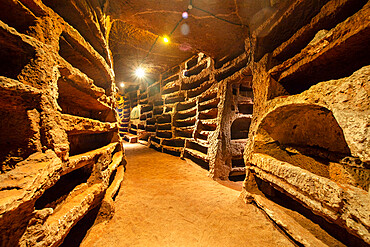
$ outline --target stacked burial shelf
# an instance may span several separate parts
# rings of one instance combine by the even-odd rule
[[[0,206],[0,232],[0,243],[5,243],[10,246],[23,245],[32,245],[36,242],[41,246],[50,246],[60,244],[74,225],[90,211],[103,203],[111,204],[123,178],[123,168],[124,154],[117,132],[116,115],[113,108],[114,100],[112,95],[113,72],[104,58],[71,26],[50,9],[40,3],[21,4],[17,1],[0,0],[1,5],[12,7],[0,15],[0,58],[1,124],[0,145],[2,149],[0,155]],[[56,29],[61,29],[60,36],[54,38],[59,41],[59,47],[53,47],[40,41],[35,33],[30,33],[30,27],[36,24],[40,17],[54,23]],[[24,16],[17,20],[13,16]],[[50,35],[56,35],[53,31]]]
[[[226,127],[225,132],[228,136],[225,141],[230,148],[228,153],[225,156],[225,162],[231,166],[231,170],[229,174],[229,179],[235,181],[240,180],[244,180],[245,176],[245,167],[243,154],[245,145],[246,145],[249,134],[249,129],[251,124],[253,111],[254,98],[253,96],[251,71],[245,67],[248,61],[248,57],[244,54],[233,60],[233,66],[226,64],[221,68],[218,77],[224,78],[223,73],[224,75],[228,71],[238,70],[239,72],[228,78],[229,82],[227,89],[228,96],[226,99],[225,108],[229,110],[224,111],[223,120]]]
[[[361,116],[366,114],[368,99],[358,104],[359,95],[364,95],[364,86],[368,81],[370,58],[368,44],[370,37],[370,24],[369,20],[370,2],[365,0],[324,1],[317,5],[312,5],[312,1],[307,0],[292,5],[280,19],[269,18],[263,26],[269,30],[260,29],[255,31],[254,36],[260,37],[258,41],[260,45],[255,54],[256,59],[263,63],[262,57],[270,52],[271,64],[268,70],[269,82],[266,101],[258,105],[264,105],[264,109],[260,109],[262,118],[258,127],[254,142],[253,153],[249,159],[247,167],[255,177],[259,187],[265,194],[285,196],[285,204],[298,205],[295,209],[309,218],[311,212],[325,219],[324,224],[334,236],[347,245],[354,246],[366,246],[370,243],[369,206],[369,181],[370,174],[367,149],[368,138],[359,133],[368,133],[368,124],[361,125],[359,120],[349,120],[349,116]],[[311,14],[297,20],[296,16],[303,10]],[[356,135],[362,136],[360,141],[354,140]],[[280,204],[278,197],[272,197]],[[338,100],[339,96],[346,100]],[[282,33],[281,30],[291,30]],[[291,28],[293,21],[295,26]]]
[[[238,94],[237,98],[239,109],[236,116],[251,119],[251,113],[249,108],[253,107],[253,101],[251,92],[250,75],[246,75],[247,57],[244,53],[237,57],[225,59],[217,64],[217,70],[212,59],[200,53],[182,64],[162,74],[162,79],[150,85],[143,91],[139,91],[136,103],[141,105],[141,111],[139,129],[143,130],[142,139],[149,142],[152,147],[160,151],[182,156],[190,159],[206,169],[214,176],[227,178],[232,169],[231,158],[227,168],[214,164],[221,164],[219,152],[222,144],[219,138],[220,132],[230,132],[230,128],[219,124],[231,109],[225,109],[225,100],[228,86],[239,83]],[[242,152],[234,155],[236,159],[241,159]],[[237,168],[238,172],[239,176],[245,170]],[[248,137],[248,132],[243,134]],[[247,81],[245,84],[240,81]]]
[[[119,133],[120,137],[124,138],[124,135],[128,133],[129,123],[130,108],[130,104],[129,99],[123,96],[120,96],[119,99],[120,99],[118,102],[117,111],[119,119]]]

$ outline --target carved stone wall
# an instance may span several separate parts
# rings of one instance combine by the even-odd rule
[[[200,53],[185,62],[163,74],[160,80],[152,84],[145,86],[140,90],[129,93],[127,99],[130,103],[130,107],[126,103],[126,109],[122,104],[121,135],[130,138],[130,134],[137,136],[142,140],[148,141],[149,145],[161,151],[166,151],[192,160],[208,170],[211,177],[218,178],[225,178],[238,176],[242,177],[245,172],[242,158],[243,150],[248,134],[248,128],[237,123],[241,120],[251,121],[253,110],[253,96],[251,82],[251,71],[247,65],[250,58],[246,53],[220,61],[216,64],[212,58]],[[138,105],[142,108],[139,120],[133,120],[129,118],[129,110]],[[234,134],[236,140],[230,140]],[[234,133],[242,133],[242,137]]]
[[[34,246],[37,241],[38,246],[55,246],[60,244],[75,224],[94,208],[100,207],[99,220],[103,220],[114,212],[113,198],[123,178],[124,152],[116,123],[114,75],[102,23],[96,16],[100,15],[92,2],[85,5],[59,4],[55,1],[45,1],[1,0],[0,21],[0,117],[0,150],[0,246]],[[85,13],[92,13],[89,19]]]
[[[370,114],[370,83],[369,50],[366,45],[370,39],[369,2],[345,0],[341,1],[322,1],[315,6],[319,8],[312,12],[312,18],[306,19],[295,15],[303,9],[313,8],[312,1],[301,0],[290,5],[286,10],[278,12],[253,32],[251,42],[247,41],[247,48],[252,43],[254,58],[251,67],[253,78],[252,82],[255,102],[252,122],[244,156],[248,175],[244,186],[249,189],[255,183],[254,178],[261,180],[297,201],[302,205],[328,221],[345,229],[368,244],[370,243],[369,223],[370,217],[369,211],[370,151],[369,118]]]

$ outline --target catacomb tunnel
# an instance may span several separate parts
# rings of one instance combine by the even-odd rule
[[[366,0],[249,0],[239,1],[192,0],[164,1],[142,0],[0,0],[0,246],[287,246],[370,246],[370,2]]]

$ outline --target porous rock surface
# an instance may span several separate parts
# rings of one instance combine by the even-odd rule
[[[124,1],[68,0],[62,1],[42,0],[0,0],[0,107],[0,210],[0,242],[2,246],[59,246],[73,227],[91,212],[98,212],[96,223],[111,219],[115,210],[114,199],[123,179],[125,160],[122,139],[141,142],[160,151],[171,153],[193,161],[208,170],[208,174],[215,179],[245,180],[243,195],[247,202],[255,202],[296,241],[306,246],[318,244],[302,231],[289,228],[292,219],[283,217],[266,198],[277,201],[283,197],[339,232],[335,237],[347,245],[364,246],[370,244],[369,183],[370,172],[369,77],[370,3],[365,0],[206,1]],[[138,84],[131,75],[133,68],[145,62],[152,79]],[[171,33],[185,9],[190,15]],[[123,81],[131,85],[117,95],[117,85]],[[167,46],[160,42],[164,34],[171,35],[171,43]],[[191,29],[187,36],[180,31],[184,23]],[[130,114],[133,109],[141,114]],[[319,239],[329,246],[324,238]]]
[[[123,177],[122,168],[125,163],[124,152],[116,123],[114,74],[109,56],[104,56],[104,45],[97,49],[87,39],[92,36],[82,35],[56,12],[48,7],[48,1],[14,1],[2,0],[0,4],[3,8],[0,12],[0,85],[1,97],[0,124],[1,128],[0,141],[0,246],[56,246],[60,244],[73,226],[91,210],[100,206],[103,200],[111,204],[110,210],[104,209],[106,215],[114,213],[114,203],[112,199]],[[89,23],[99,27],[99,21]],[[98,40],[106,40],[102,33]],[[89,12],[94,13],[94,9],[90,7]]]
[[[162,74],[156,82],[144,84],[136,90],[126,91],[121,115],[120,132],[122,136],[134,135],[156,149],[165,152],[169,152],[191,159],[208,170],[211,178],[232,179],[246,173],[245,189],[247,202],[257,189],[265,193],[276,190],[286,195],[324,221],[344,229],[342,241],[350,245],[369,245],[369,149],[369,100],[369,52],[366,48],[369,38],[369,3],[365,1],[315,1],[300,0],[280,2],[270,14],[251,30],[251,36],[245,39],[245,49],[240,54],[228,59],[217,59],[217,56],[206,57],[201,53]],[[129,112],[135,107],[142,107],[139,119],[130,119]],[[295,240],[302,241],[302,235]],[[132,23],[136,17],[129,18]]]

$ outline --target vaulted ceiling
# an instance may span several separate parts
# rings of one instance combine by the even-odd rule
[[[107,13],[112,16],[113,24],[110,31],[109,44],[113,55],[116,81],[135,82],[134,70],[141,64],[153,77],[182,62],[196,53],[203,52],[216,60],[228,56],[239,54],[244,51],[244,41],[248,34],[248,27],[255,28],[271,11],[271,5],[270,0],[170,0],[110,0],[108,4]],[[170,43],[166,44],[162,41],[164,36],[170,36]],[[182,18],[182,13],[188,11],[188,18]]]
[[[117,85],[121,82],[137,84],[137,80],[134,75],[135,69],[140,65],[145,68],[150,78],[155,80],[159,74],[179,64],[198,52],[202,52],[217,60],[229,56],[233,57],[244,51],[244,42],[250,31],[252,31],[285,3],[293,0],[57,0],[41,0],[50,7],[81,33],[86,40],[106,59],[109,64],[114,66]],[[170,41],[167,45],[163,41],[163,36],[169,36]],[[181,16],[184,12],[188,13],[187,19]]]

